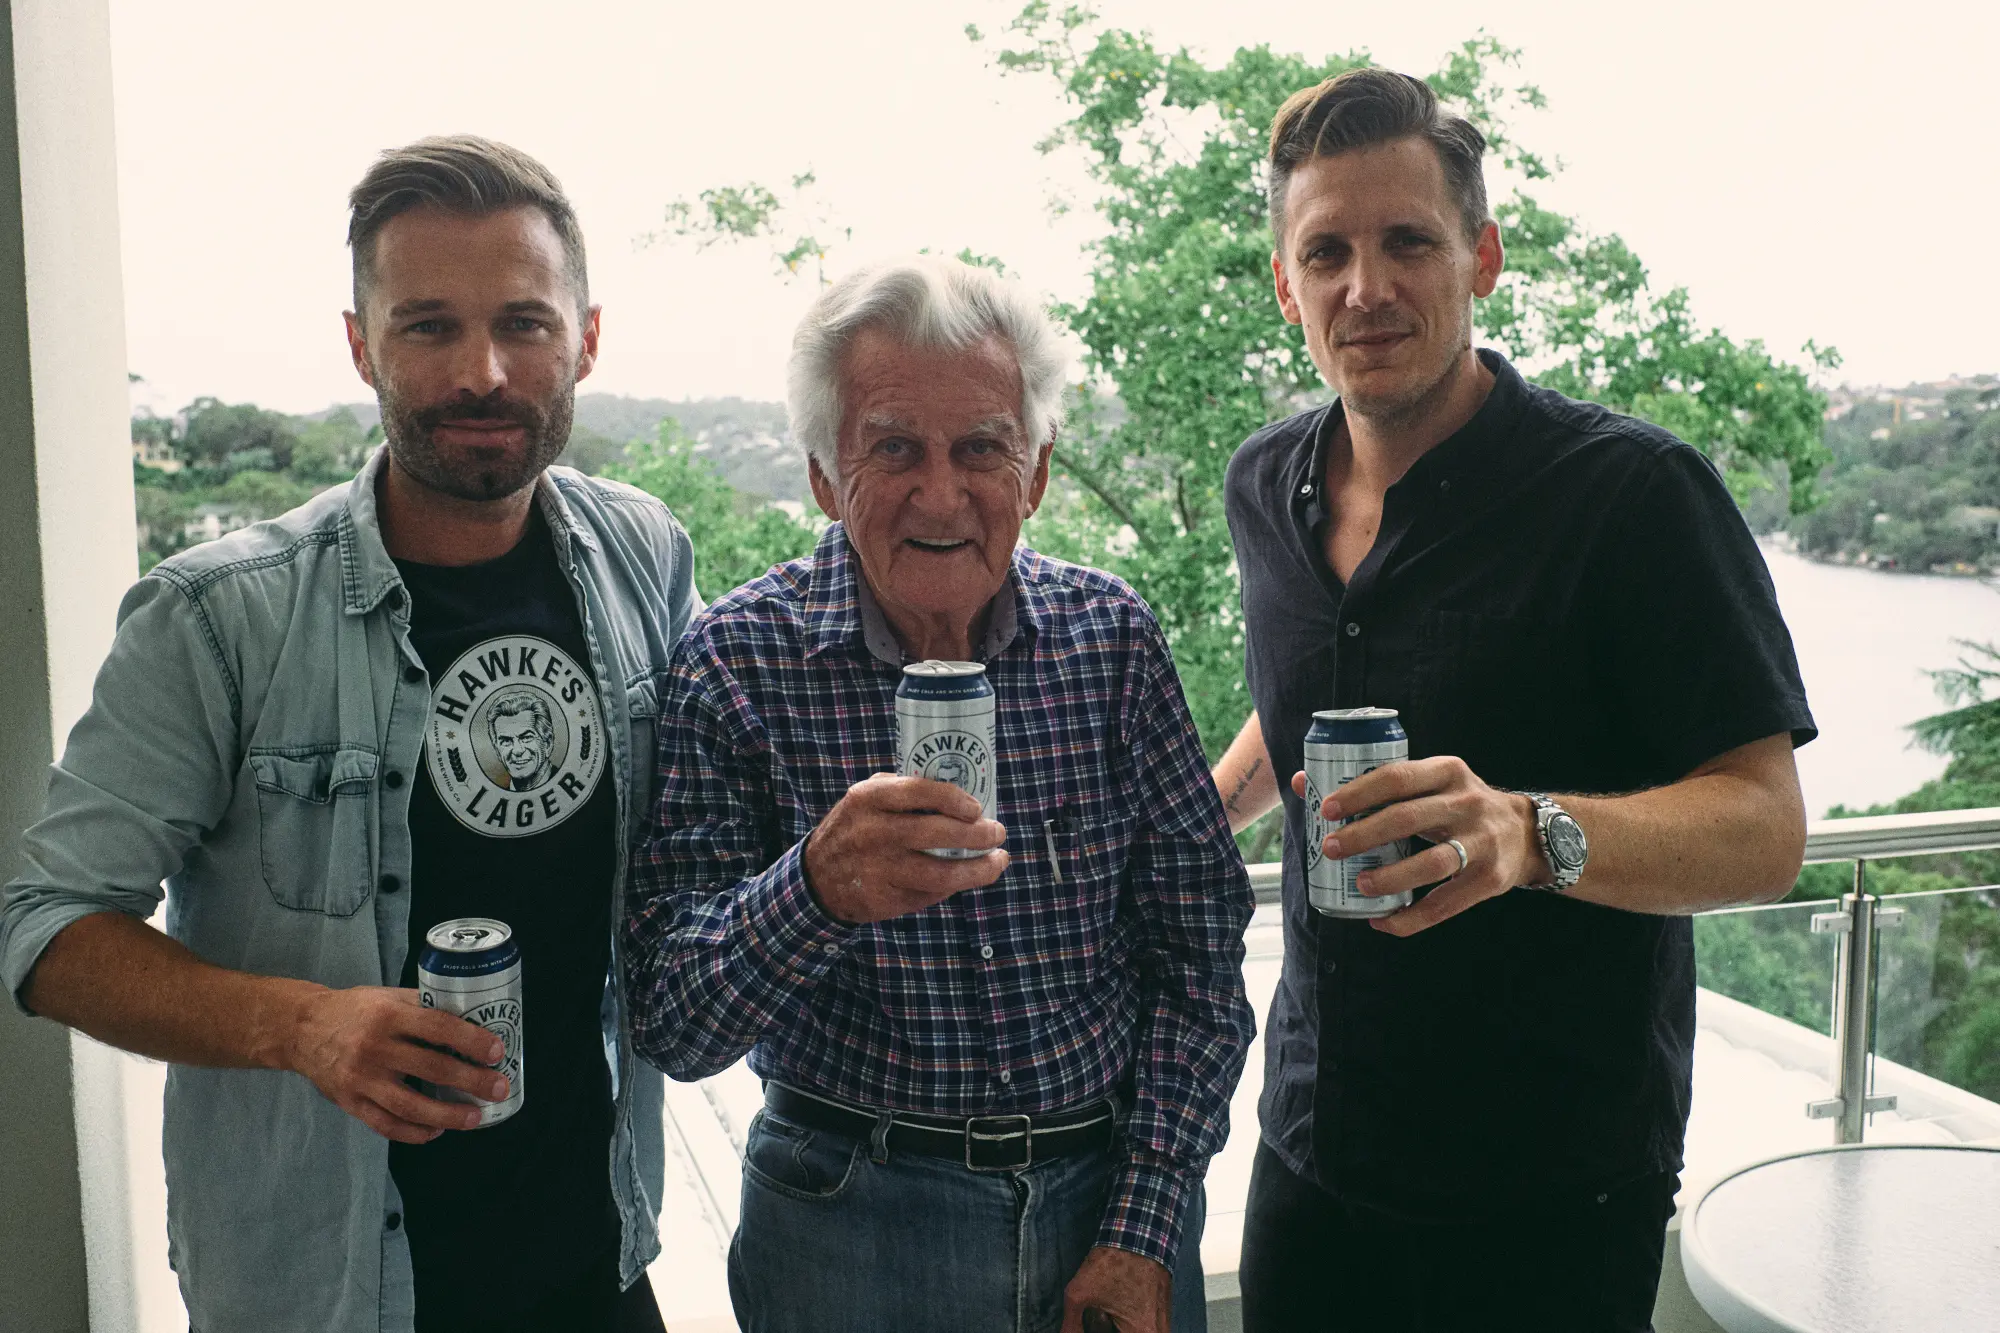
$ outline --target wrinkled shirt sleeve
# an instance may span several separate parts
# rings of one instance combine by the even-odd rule
[[[677,1079],[697,1079],[718,1073],[742,1057],[812,989],[838,959],[840,941],[854,930],[828,915],[814,899],[804,873],[803,844],[781,845],[772,755],[753,710],[696,634],[682,640],[664,684],[659,735],[659,789],[650,831],[636,846],[628,878],[628,999],[635,1047],[642,1057]]]
[[[1148,617],[1126,715],[1134,809],[1140,821],[1128,861],[1125,891],[1141,922],[1139,1031],[1134,1056],[1134,1105],[1125,1129],[1122,1163],[1097,1238],[1098,1244],[1136,1252],[1171,1268],[1209,1158],[1222,1148],[1228,1132],[1229,1099],[1240,1077],[1255,1025],[1243,982],[1244,934],[1255,906],[1246,871],[1233,840],[1165,643]]]
[[[239,699],[231,675],[206,622],[177,584],[153,575],[138,581],[120,604],[117,638],[95,681],[92,704],[70,734],[62,759],[53,766],[45,813],[22,836],[19,869],[0,906],[0,979],[25,1011],[20,992],[45,949],[60,931],[85,915],[114,910],[143,920],[151,916],[164,896],[163,880],[180,869],[185,857],[228,808],[240,759],[237,749]]]

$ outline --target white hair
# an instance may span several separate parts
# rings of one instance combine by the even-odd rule
[[[910,348],[955,350],[969,348],[992,335],[1004,340],[1014,353],[1022,380],[1021,422],[1035,451],[1050,444],[1062,423],[1068,358],[1052,320],[1020,284],[984,267],[929,255],[866,267],[832,285],[812,304],[795,331],[788,369],[788,408],[792,435],[830,480],[838,480],[838,441],[843,412],[841,373],[845,352],[862,330],[876,329]]]

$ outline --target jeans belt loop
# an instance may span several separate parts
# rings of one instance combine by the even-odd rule
[[[877,1165],[887,1165],[890,1160],[888,1138],[893,1122],[893,1112],[886,1110],[878,1111],[875,1119],[876,1123],[870,1136],[870,1160]]]

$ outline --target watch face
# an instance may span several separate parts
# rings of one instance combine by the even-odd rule
[[[1548,849],[1559,870],[1580,868],[1586,860],[1586,839],[1580,825],[1568,814],[1557,814],[1547,824]]]

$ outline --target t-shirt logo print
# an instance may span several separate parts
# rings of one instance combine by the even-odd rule
[[[533,636],[506,636],[476,644],[435,679],[425,756],[436,791],[462,825],[487,837],[528,837],[554,827],[586,803],[605,770],[605,745],[598,696],[589,673],[554,644]]]

